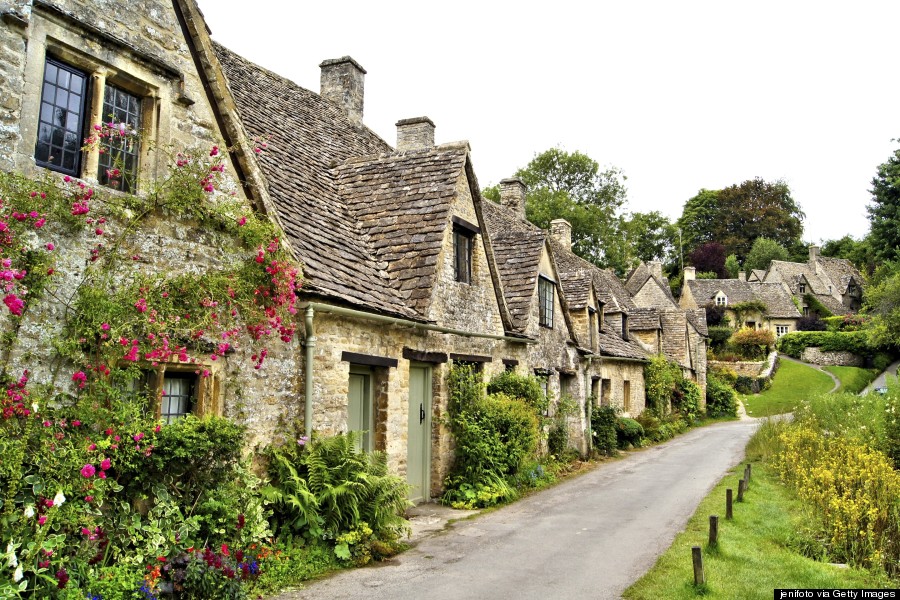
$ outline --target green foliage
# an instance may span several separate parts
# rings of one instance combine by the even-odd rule
[[[857,240],[848,234],[843,237],[836,240],[831,240],[825,241],[821,247],[820,254],[825,257],[843,258],[848,260],[858,268],[862,274],[870,274],[875,270],[875,264],[874,253],[870,238],[866,237],[861,240]]]
[[[807,347],[818,347],[824,351],[842,351],[854,353],[863,356],[868,356],[878,349],[879,345],[870,342],[869,332],[865,331],[834,332],[829,331],[806,331],[802,332],[791,332],[778,339],[776,345],[777,350],[795,358],[799,358],[803,350]]]
[[[713,271],[700,271],[695,274],[695,279],[719,279],[719,274]]]
[[[667,360],[661,353],[651,358],[644,368],[644,373],[646,404],[648,408],[658,415],[664,415],[669,411],[673,397],[683,376],[679,366]]]
[[[616,408],[611,406],[597,406],[592,410],[591,419],[591,425],[594,450],[601,455],[612,456],[616,454],[618,445],[617,440],[617,431],[616,426],[618,417]]]
[[[870,232],[868,238],[875,256],[879,261],[890,261],[900,259],[898,252],[900,245],[900,147],[891,154],[887,161],[878,166],[875,176],[872,181],[872,201],[866,208],[870,224]]]
[[[722,417],[737,417],[738,402],[735,390],[729,383],[715,373],[709,372],[707,376],[706,399],[706,412],[709,417],[717,418]]]
[[[702,279],[723,278],[727,275],[725,270],[726,250],[724,246],[717,242],[707,242],[693,249],[688,256],[688,262],[695,267],[697,272],[703,274]],[[708,273],[714,273],[715,277],[708,276]]]
[[[869,329],[871,344],[881,347],[891,346],[895,347],[900,346],[900,313],[897,309],[900,304],[900,272],[896,272],[882,279],[875,285],[868,288],[865,301],[866,313],[870,316]]]
[[[639,261],[646,263],[657,260],[662,261],[670,260],[674,262],[678,257],[675,251],[675,244],[678,237],[677,230],[667,217],[658,211],[653,211],[646,213],[632,213],[623,223],[625,254],[625,264],[632,264]]]
[[[568,418],[577,413],[578,409],[577,403],[569,396],[563,396],[557,404],[556,411],[549,429],[547,440],[548,450],[551,456],[560,457],[564,455],[568,448],[569,433]]]
[[[728,341],[735,332],[735,330],[727,326],[718,325],[708,327],[709,343],[709,347],[715,352],[719,352],[723,350]]]
[[[803,298],[809,309],[820,317],[824,318],[833,316],[833,313],[812,294],[805,294]]]
[[[308,442],[302,438],[297,442],[268,448],[270,484],[262,492],[276,506],[275,521],[278,531],[288,536],[301,536],[307,539],[322,538],[335,540],[343,534],[351,532],[365,524],[371,529],[376,539],[392,541],[397,539],[409,527],[403,515],[409,504],[407,497],[408,486],[401,478],[388,473],[386,456],[379,452],[364,452],[358,449],[358,433],[353,432]]]
[[[750,250],[746,257],[744,264],[745,269],[749,271],[756,269],[767,270],[772,260],[785,261],[789,259],[789,254],[786,248],[778,242],[772,239],[765,237],[759,237],[754,241]]]
[[[700,417],[700,406],[702,398],[702,393],[700,387],[694,382],[682,377],[678,384],[677,389],[672,401],[673,407],[679,416],[688,426],[692,426],[696,424]]]
[[[644,430],[642,426],[637,420],[625,417],[618,417],[616,421],[616,426],[617,446],[621,449],[626,449],[630,446],[636,448],[641,446],[644,434]]]
[[[537,377],[530,375],[522,375],[512,371],[503,371],[492,378],[487,386],[487,394],[503,394],[509,397],[519,399],[532,407],[536,414],[543,415],[549,410],[549,400],[542,387]]]
[[[728,341],[728,345],[736,351],[743,357],[750,360],[760,360],[764,358],[769,350],[774,346],[775,342],[774,334],[770,330],[766,329],[742,328],[735,332]]]
[[[644,430],[644,439],[648,440],[655,443],[665,441],[671,439],[687,429],[687,424],[677,415],[669,415],[665,417],[659,417],[653,414],[649,411],[645,411],[635,419],[640,423]]]
[[[727,272],[728,277],[734,279],[738,278],[739,274],[741,270],[741,266],[735,254],[729,254],[726,258],[725,265],[725,269]]]

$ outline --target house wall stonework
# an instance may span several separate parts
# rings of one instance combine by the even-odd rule
[[[817,347],[806,347],[801,354],[802,361],[818,365],[829,366],[851,366],[862,367],[865,362],[864,357],[849,352],[823,351]]]
[[[645,409],[646,403],[643,370],[643,363],[635,361],[604,359],[600,361],[600,366],[594,366],[591,372],[593,377],[610,380],[611,387],[609,399],[603,397],[603,403],[620,408],[623,412],[623,416],[636,417]],[[630,400],[626,411],[625,382],[629,382],[630,392]]]
[[[649,279],[634,296],[635,305],[646,307],[669,307],[674,306],[673,302],[665,293],[652,279]]]

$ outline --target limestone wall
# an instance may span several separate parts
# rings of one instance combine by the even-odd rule
[[[808,347],[803,350],[800,357],[803,361],[818,365],[827,366],[851,366],[862,367],[864,364],[864,357],[848,352],[823,351],[817,347]]]

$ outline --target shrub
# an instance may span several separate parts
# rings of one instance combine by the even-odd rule
[[[637,447],[641,446],[644,433],[643,428],[639,422],[633,419],[625,417],[619,417],[616,422],[617,446],[621,449],[626,449],[630,446]]]
[[[797,326],[796,324],[797,331],[824,331],[829,328],[825,320],[821,319],[816,315],[804,316],[797,320]]]
[[[706,398],[706,412],[709,417],[737,417],[737,397],[734,388],[723,378],[715,373],[708,373],[707,379]]]
[[[549,430],[547,441],[549,453],[555,457],[559,457],[563,456],[568,448],[569,435],[568,418],[577,413],[578,409],[577,405],[573,399],[569,396],[563,396],[557,404],[556,412]]]
[[[735,332],[735,330],[727,326],[712,326],[708,327],[708,332],[710,340],[709,344],[713,351],[717,352],[722,350],[727,342]]]
[[[879,347],[870,345],[870,340],[866,331],[851,331],[843,332],[821,331],[807,331],[803,332],[791,332],[778,339],[776,346],[779,351],[798,359],[805,347],[818,347],[824,351],[844,351],[866,356],[870,355]]]
[[[717,305],[709,302],[704,308],[706,313],[707,323],[708,327],[728,327],[728,319],[726,315],[726,307]]]
[[[616,454],[617,448],[617,432],[616,428],[617,416],[617,411],[615,407],[609,406],[598,406],[593,409],[591,417],[591,422],[593,445],[595,451],[603,455],[612,456]]]
[[[673,397],[673,407],[688,426],[695,424],[699,418],[700,414],[700,407],[702,396],[700,388],[695,382],[682,378],[678,383],[677,392]]]
[[[751,360],[757,360],[765,357],[768,350],[774,345],[775,341],[774,335],[770,330],[762,329],[742,328],[734,333],[729,340],[729,345],[734,348],[744,357]]]
[[[493,377],[487,386],[487,394],[503,394],[509,397],[518,399],[532,407],[536,414],[543,415],[548,411],[549,401],[541,386],[539,380],[534,376],[518,374],[512,371],[505,371]]]
[[[664,355],[660,354],[651,358],[649,363],[644,368],[646,406],[659,415],[664,415],[669,411],[672,400],[682,376],[681,367],[667,360]]]

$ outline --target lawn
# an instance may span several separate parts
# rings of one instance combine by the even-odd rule
[[[828,375],[818,370],[800,363],[786,360],[782,360],[778,370],[772,382],[771,388],[759,394],[741,395],[741,399],[746,407],[748,415],[755,417],[760,417],[791,412],[802,400],[810,396],[829,392],[835,384]]]
[[[801,546],[804,516],[800,503],[792,498],[763,463],[753,463],[751,486],[743,503],[734,503],[734,520],[725,521],[725,506],[726,488],[735,489],[738,479],[743,472],[743,464],[733,469],[702,502],[686,527],[648,573],[624,592],[623,597],[630,600],[693,599],[701,596],[712,599],[771,599],[775,588],[824,589],[893,587],[889,582],[875,579],[873,575],[857,569],[840,568],[801,556],[795,549]],[[691,546],[702,546],[706,586],[701,589],[694,588],[691,555]],[[716,549],[707,547],[709,515],[719,515],[719,543]]]
[[[866,369],[857,367],[841,366],[831,366],[823,368],[836,376],[841,381],[841,386],[837,392],[843,392],[857,394],[867,387],[878,376],[878,371],[874,369]]]

